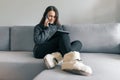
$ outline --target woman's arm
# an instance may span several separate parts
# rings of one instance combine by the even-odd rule
[[[34,40],[35,44],[41,44],[48,40],[54,35],[57,30],[56,26],[52,26],[46,27],[43,29],[38,25],[34,28]],[[45,26],[40,25],[43,27]]]

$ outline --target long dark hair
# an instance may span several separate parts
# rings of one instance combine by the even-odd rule
[[[47,15],[49,11],[54,11],[55,12],[55,16],[56,18],[54,23],[55,25],[59,25],[60,26],[61,25],[59,21],[59,14],[57,8],[54,6],[48,6],[45,11],[41,20],[39,24],[42,24],[43,25],[45,21],[46,17],[46,15]]]

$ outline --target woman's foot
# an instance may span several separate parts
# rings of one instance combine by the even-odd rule
[[[44,62],[47,68],[49,69],[53,68],[62,60],[62,56],[61,53],[57,52],[55,52],[51,54],[47,54],[44,58]]]
[[[80,53],[75,51],[72,52],[72,51],[64,55],[62,66],[62,70],[67,71],[72,73],[79,74],[87,76],[92,74],[92,69],[88,66],[82,63],[80,56]]]

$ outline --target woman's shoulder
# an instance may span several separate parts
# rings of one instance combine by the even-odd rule
[[[34,28],[40,28],[45,27],[41,24],[37,24],[37,26],[36,24]]]
[[[43,25],[39,24],[36,24],[35,27],[41,27]]]
[[[34,29],[36,29],[43,30],[48,29],[48,28],[41,24],[37,24]]]
[[[36,26],[35,24],[34,31],[39,30],[41,30],[41,28],[39,24],[37,24]]]

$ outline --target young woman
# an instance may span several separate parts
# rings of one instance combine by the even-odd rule
[[[37,58],[44,58],[44,61],[48,69],[55,67],[62,59],[63,61],[62,66],[62,70],[73,71],[71,72],[82,74],[91,74],[91,68],[83,64],[82,64],[80,57],[80,50],[82,46],[81,42],[77,40],[72,42],[71,44],[70,41],[69,32],[65,31],[64,26],[61,25],[59,21],[59,14],[57,8],[54,6],[48,6],[45,11],[41,20],[40,23],[35,26],[34,31],[34,40],[35,44],[33,52],[34,53],[34,57]],[[71,70],[71,68],[73,67],[74,63],[75,63],[78,62],[76,67],[74,67],[75,70]],[[71,64],[70,61],[73,61]],[[67,66],[68,64],[69,66]],[[70,69],[69,67],[70,67],[71,67]],[[63,57],[65,58],[62,58]],[[84,68],[86,69],[83,69]]]

